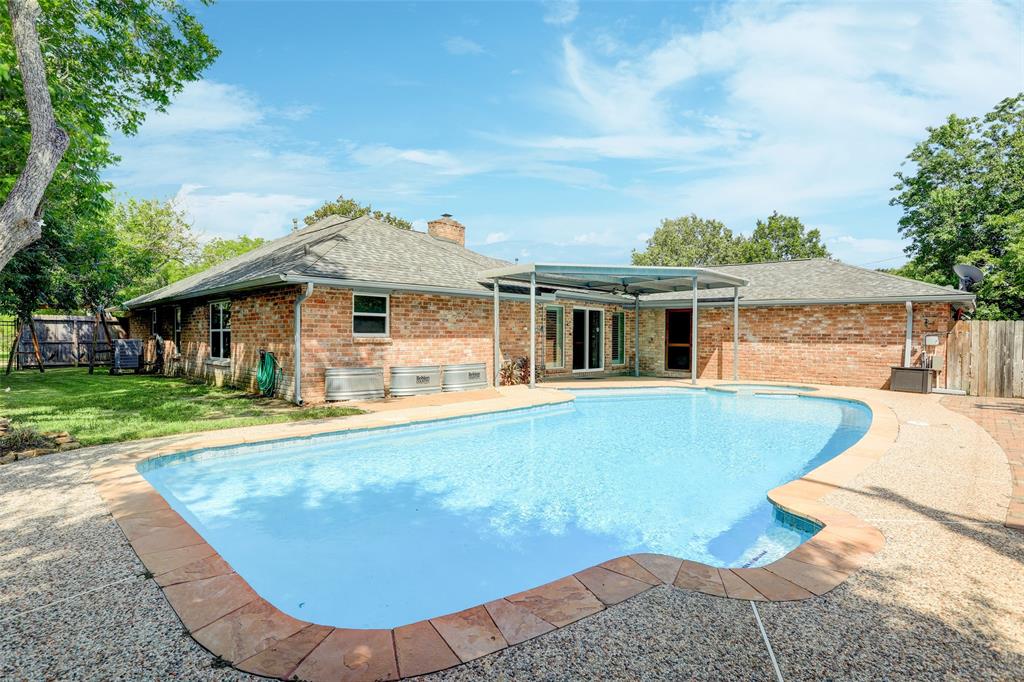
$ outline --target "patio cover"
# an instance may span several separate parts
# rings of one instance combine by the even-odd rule
[[[683,291],[692,291],[692,322],[690,356],[691,383],[696,383],[697,366],[698,318],[697,294],[699,290],[731,287],[733,291],[734,343],[734,379],[737,378],[738,350],[738,289],[748,283],[744,279],[706,268],[694,267],[683,267],[525,263],[487,270],[481,273],[481,279],[491,279],[494,283],[494,360],[495,386],[499,385],[500,369],[500,355],[499,284],[501,280],[529,283],[530,297],[530,386],[535,387],[536,285],[587,290],[633,296],[635,309],[634,324],[635,328],[634,375],[639,377],[639,297],[644,294]]]

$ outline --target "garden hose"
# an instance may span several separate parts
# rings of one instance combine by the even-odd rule
[[[280,371],[277,360],[273,353],[260,349],[260,359],[257,370],[257,384],[262,396],[273,396],[275,392]]]

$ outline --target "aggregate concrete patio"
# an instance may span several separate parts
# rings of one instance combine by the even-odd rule
[[[881,528],[888,542],[861,570],[826,596],[782,604],[759,603],[757,609],[784,679],[923,678],[1008,679],[1021,676],[1024,656],[1024,534],[1005,527],[1012,482],[1006,455],[978,423],[944,407],[938,397],[843,389],[853,397],[860,391],[892,408],[900,423],[899,438],[884,456],[824,500]],[[126,443],[49,456],[0,468],[0,619],[5,637],[0,642],[0,677],[7,679],[164,679],[247,679],[251,677],[221,666],[188,635],[153,580],[140,576],[144,569],[92,484],[91,467],[97,462],[141,447]],[[689,678],[772,679],[776,673],[750,603],[660,586],[572,625],[436,675],[431,679],[670,679]],[[1009,417],[1024,422],[1024,401]]]

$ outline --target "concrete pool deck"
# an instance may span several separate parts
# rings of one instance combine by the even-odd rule
[[[758,602],[757,610],[783,675],[791,678],[905,676],[1013,677],[1024,665],[1024,581],[1024,536],[1002,525],[1011,494],[1007,457],[976,422],[943,408],[938,397],[825,387],[821,392],[868,401],[888,411],[899,424],[899,437],[857,471],[832,472],[848,481],[828,485],[821,503],[881,529],[888,542],[855,573],[826,595],[782,604]],[[243,434],[222,432],[92,449],[9,465],[0,472],[0,605],[8,636],[0,645],[0,675],[20,679],[84,676],[234,678],[244,675],[211,663],[212,657],[188,638],[153,580],[135,577],[142,567],[90,482],[89,465],[214,444],[261,439],[257,428]],[[610,678],[771,677],[775,674],[751,604],[659,585],[577,622],[440,674],[457,679],[601,677]],[[278,425],[273,437],[306,435],[306,429],[335,430],[338,424]],[[531,404],[541,393],[519,389],[497,400]],[[622,582],[596,570],[592,589],[620,589]],[[388,423],[399,422],[398,411],[343,419]],[[434,622],[409,637],[433,639],[446,625]],[[422,419],[445,417],[447,405],[420,407]],[[249,622],[266,620],[250,598],[238,610],[250,609]],[[462,404],[460,409],[493,410],[491,399]],[[325,644],[328,633],[310,630],[304,635]],[[343,632],[329,644],[345,648]],[[324,678],[341,679],[341,673],[326,670]],[[295,625],[277,623],[281,635]],[[757,589],[741,596],[757,600]]]

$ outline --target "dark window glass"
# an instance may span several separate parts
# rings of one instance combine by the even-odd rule
[[[584,369],[586,366],[586,340],[585,336],[586,312],[585,310],[574,309],[572,317],[573,324],[572,331],[572,346],[573,352],[572,365],[573,369]]]
[[[222,353],[221,357],[226,358],[231,358],[231,331],[226,331],[222,333]]]
[[[353,329],[356,334],[384,334],[386,331],[386,317],[366,317],[356,315],[353,321]]]
[[[375,296],[357,295],[354,298],[354,307],[355,313],[368,313],[387,314],[387,298]]]
[[[602,315],[601,311],[589,311],[589,347],[588,351],[589,357],[589,368],[595,369],[602,367]]]
[[[209,325],[211,330],[218,329],[220,328],[220,321],[219,304],[211,304],[209,307],[210,314],[210,318]]]
[[[213,332],[211,335],[211,346],[210,353],[211,357],[217,358],[221,357],[221,332]]]
[[[231,329],[231,310],[229,301],[224,303],[220,304],[221,310],[221,329]]]

